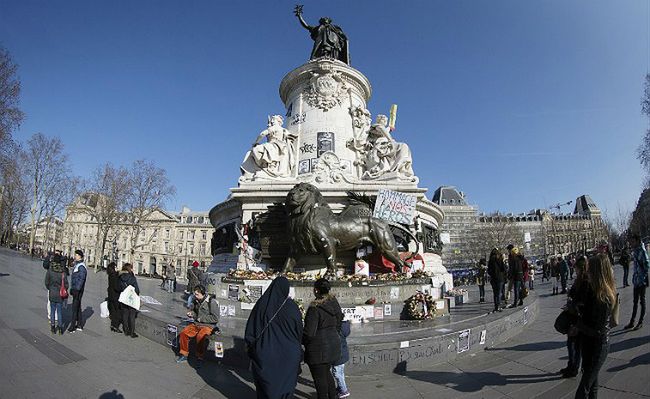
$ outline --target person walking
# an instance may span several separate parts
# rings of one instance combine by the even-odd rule
[[[485,286],[487,275],[487,267],[485,258],[481,258],[478,263],[477,282],[479,289],[479,302],[484,304],[485,300]]]
[[[570,328],[569,335],[573,336],[580,335],[580,343],[583,373],[575,395],[575,399],[597,398],[599,384],[598,380],[599,372],[606,359],[609,349],[609,341],[610,319],[617,296],[611,263],[606,253],[600,253],[588,259],[588,283],[581,301],[585,304],[578,322]]]
[[[332,372],[337,388],[338,398],[341,399],[349,397],[350,393],[345,381],[345,365],[349,360],[349,351],[347,342],[347,338],[350,334],[351,330],[351,322],[348,320],[342,322],[339,334],[341,342],[341,358],[332,366]]]
[[[551,275],[553,286],[553,291],[552,295],[556,295],[559,294],[560,272],[559,262],[558,261],[556,257],[552,257],[551,260],[550,267]]]
[[[619,258],[619,262],[621,265],[623,269],[624,274],[623,275],[623,287],[628,287],[629,285],[629,270],[630,256],[627,245],[624,245],[626,246],[622,249],[621,254]]]
[[[171,293],[175,292],[176,284],[176,273],[175,268],[172,263],[166,266],[167,286],[167,290],[170,294]]]
[[[45,286],[48,291],[48,296],[50,307],[50,329],[52,334],[58,332],[61,336],[63,333],[63,303],[67,296],[67,290],[69,286],[63,260],[60,253],[54,255],[50,261],[45,276]],[[61,295],[62,287],[66,289],[66,295],[64,299]]]
[[[502,309],[500,305],[502,298],[502,289],[506,274],[505,266],[501,252],[496,248],[492,248],[489,258],[487,272],[490,278],[490,283],[493,291],[494,311],[501,311]]]
[[[569,267],[567,262],[565,258],[561,255],[558,258],[560,278],[561,285],[562,289],[561,294],[565,294],[567,293],[567,289],[569,272]]]
[[[545,281],[543,280],[550,281],[550,264],[548,260],[545,260],[542,265],[542,283]]]
[[[585,290],[588,284],[587,269],[587,258],[584,256],[580,256],[575,263],[576,278],[568,293],[566,309],[570,311],[573,317],[577,318],[581,314],[584,303],[580,302],[584,299]],[[563,378],[571,378],[577,376],[581,363],[580,340],[580,334],[575,335],[567,335],[568,363],[566,367],[560,370]]]
[[[535,267],[532,265],[531,264],[528,270],[528,280],[529,290],[534,290],[535,271]]]
[[[74,253],[74,267],[71,276],[71,286],[70,293],[73,297],[72,308],[72,319],[68,331],[70,332],[83,331],[84,323],[82,317],[81,301],[83,296],[87,275],[87,269],[84,263],[84,256],[83,251],[78,249]]]
[[[162,265],[162,269],[161,271],[162,275],[162,279],[160,287],[164,289],[167,289],[167,267],[164,265]]]
[[[330,369],[341,357],[341,346],[339,334],[343,317],[341,308],[336,297],[330,294],[330,282],[324,278],[319,278],[314,284],[313,292],[316,298],[310,305],[306,313],[303,334],[303,343],[305,347],[305,361],[308,365],[313,378],[318,399],[337,399],[336,386]]]
[[[650,262],[645,248],[638,234],[633,234],[630,239],[630,244],[632,251],[632,258],[634,262],[634,268],[632,280],[633,288],[633,309],[630,321],[624,328],[638,330],[642,328],[644,318],[646,311],[646,289],[649,283],[648,271]],[[634,327],[634,322],[636,317],[639,301],[641,306],[638,324]]]
[[[107,303],[109,312],[110,324],[110,328],[112,332],[122,333],[119,327],[122,321],[121,309],[120,308],[119,297],[121,292],[119,276],[117,271],[115,262],[110,262],[107,267],[108,282],[107,295]]]
[[[286,399],[293,398],[296,385],[302,357],[302,349],[301,345],[303,330],[302,317],[299,309],[295,302],[289,297],[289,282],[283,275],[275,278],[254,306],[247,321],[244,338],[251,363],[253,377],[258,399]]]
[[[121,302],[120,304],[122,316],[123,331],[125,335],[136,339],[138,336],[135,332],[135,320],[138,310]],[[133,272],[133,266],[129,263],[125,263],[119,273],[120,287],[120,292],[122,292],[129,286],[133,286],[137,295],[141,293],[140,292],[136,277]]]

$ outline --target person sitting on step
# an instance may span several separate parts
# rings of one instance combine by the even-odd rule
[[[192,318],[194,322],[185,327],[181,332],[179,337],[180,355],[177,359],[177,364],[186,361],[189,354],[189,343],[191,338],[196,338],[196,353],[199,360],[203,360],[204,355],[208,342],[208,338],[211,334],[220,332],[217,326],[219,319],[219,305],[215,298],[206,293],[206,288],[202,285],[197,285],[194,289],[194,298],[193,310],[187,313],[188,317]]]

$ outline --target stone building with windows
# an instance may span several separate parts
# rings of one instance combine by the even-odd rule
[[[82,249],[86,256],[86,262],[90,265],[103,264],[110,260],[115,259],[119,267],[126,262],[133,263],[136,274],[143,275],[161,275],[165,265],[172,264],[176,267],[176,274],[179,280],[185,280],[188,266],[197,260],[204,269],[212,259],[210,242],[214,229],[210,224],[208,212],[195,212],[184,206],[180,212],[173,212],[157,209],[148,214],[146,221],[142,223],[142,230],[137,237],[132,236],[134,229],[128,223],[120,222],[110,228],[104,249],[104,262],[101,255],[101,240],[98,240],[98,226],[91,212],[87,212],[87,207],[98,206],[98,202],[89,192],[81,196],[67,208],[63,226],[63,248],[66,253],[71,253],[76,249]]]
[[[35,250],[40,250],[44,252],[52,251],[55,249],[61,249],[63,238],[63,221],[58,217],[54,216],[54,217],[42,219],[35,225],[34,246]],[[22,234],[29,240],[31,229],[31,225],[28,223],[23,226],[24,228]]]
[[[442,252],[443,264],[449,269],[473,267],[481,257],[487,257],[491,248],[496,247],[503,249],[510,243],[519,246],[531,261],[541,260],[560,254],[567,254],[595,249],[601,240],[607,240],[609,235],[600,210],[592,199],[587,194],[577,198],[573,213],[567,214],[553,213],[544,209],[537,209],[523,214],[479,213],[478,207],[467,204],[464,194],[451,186],[443,186],[438,188],[434,194],[432,201],[441,207],[445,215],[440,231],[441,238],[445,245]]]

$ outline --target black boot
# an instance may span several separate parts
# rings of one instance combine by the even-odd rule
[[[51,332],[52,334],[56,334],[56,329],[55,325],[51,325]]]
[[[61,325],[60,327],[59,325],[58,330],[59,335],[63,335],[64,329]]]

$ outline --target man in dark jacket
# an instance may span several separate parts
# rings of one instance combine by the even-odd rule
[[[181,332],[179,337],[180,355],[176,362],[179,363],[186,361],[189,354],[189,343],[192,338],[196,338],[196,346],[197,356],[199,360],[203,360],[204,354],[209,341],[207,338],[215,331],[219,318],[219,304],[211,295],[207,294],[204,286],[199,285],[194,288],[194,303],[193,310],[187,313],[187,316],[192,318],[195,322],[188,325]]]
[[[622,250],[620,255],[619,262],[623,268],[623,287],[628,287],[629,285],[629,269],[630,257],[629,252],[627,246],[625,246]]]
[[[342,321],[341,329],[339,333],[341,344],[341,356],[337,362],[333,365],[332,370],[333,375],[337,386],[338,396],[339,399],[348,398],[350,394],[345,381],[345,365],[349,360],[349,351],[347,342],[347,338],[350,334],[351,330],[350,320]]]
[[[187,271],[188,287],[188,293],[189,293],[187,301],[187,309],[191,308],[194,300],[194,288],[200,285],[203,279],[203,272],[199,269],[199,265],[198,261],[194,261],[191,268]]]
[[[562,289],[561,294],[565,294],[567,293],[567,289],[569,273],[569,267],[566,259],[560,255],[558,258],[559,264],[560,277]]]
[[[514,297],[513,304],[509,307],[523,306],[523,299],[521,295],[521,291],[523,287],[524,277],[524,261],[523,256],[520,255],[518,248],[514,246],[510,248],[510,252],[508,260],[509,270],[509,277],[512,282]]]
[[[71,288],[70,293],[73,297],[72,308],[72,319],[68,330],[69,332],[82,331],[84,323],[82,319],[81,301],[83,296],[87,274],[87,270],[84,261],[84,255],[82,250],[76,250],[74,254],[75,264],[71,276]]]

